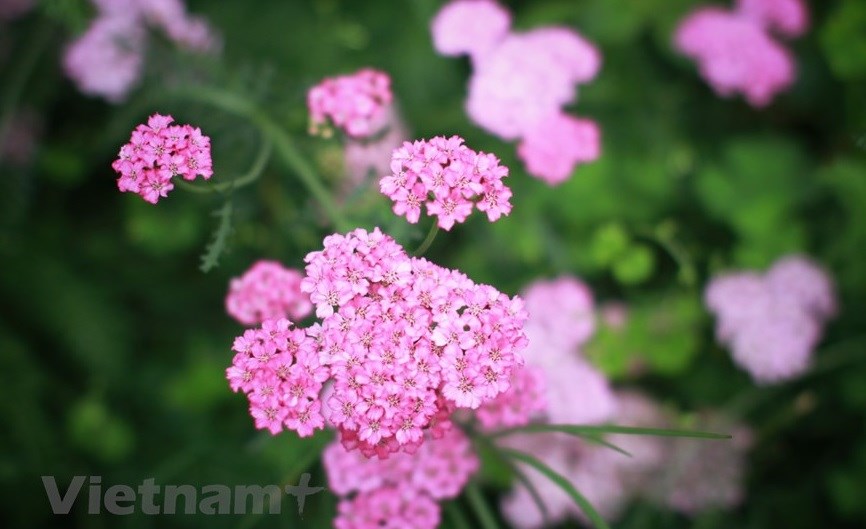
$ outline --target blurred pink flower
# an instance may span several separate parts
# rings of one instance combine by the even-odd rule
[[[440,509],[437,501],[456,497],[479,467],[479,461],[468,438],[459,429],[452,429],[439,438],[428,439],[413,453],[398,453],[387,459],[368,459],[356,451],[349,451],[339,442],[331,443],[323,452],[323,462],[331,488],[340,498],[335,528],[347,523],[347,527],[371,528],[392,527],[434,528],[438,524]],[[393,512],[371,512],[367,499],[358,502],[358,498],[375,498],[383,495],[389,497],[388,506]],[[394,494],[410,500],[412,504],[403,504],[393,498]]]
[[[142,76],[145,39],[145,30],[135,17],[122,16],[101,16],[94,20],[86,32],[67,47],[63,59],[64,70],[84,94],[103,97],[113,103],[121,102]]]
[[[661,504],[690,516],[696,515],[703,511],[714,509],[727,509],[735,507],[741,503],[744,497],[744,483],[747,466],[747,453],[752,444],[753,434],[747,427],[737,423],[719,412],[704,412],[692,429],[732,434],[733,438],[729,441],[708,441],[680,438],[670,440],[667,445],[667,459],[658,478],[647,491],[647,497]]]
[[[808,370],[813,351],[820,339],[824,323],[836,313],[836,299],[832,281],[825,271],[805,257],[795,255],[779,259],[765,275],[752,272],[726,273],[713,278],[706,288],[704,297],[707,308],[717,316],[716,337],[722,343],[729,346],[735,363],[750,373],[757,383],[773,383],[796,377]]]
[[[456,0],[443,7],[435,17],[431,26],[436,50],[443,55],[471,54],[473,69],[469,82],[466,110],[470,119],[485,130],[506,140],[523,140],[517,152],[526,165],[529,173],[551,184],[559,183],[568,178],[578,163],[594,160],[599,156],[600,146],[598,126],[593,122],[565,117],[562,111],[564,106],[574,101],[577,85],[591,81],[597,75],[601,65],[601,55],[596,47],[575,31],[566,27],[543,27],[524,32],[510,32],[510,15],[507,10],[490,0]]]
[[[555,279],[535,281],[524,289],[523,295],[531,324],[541,329],[545,340],[558,345],[556,349],[569,352],[588,341],[595,331],[596,326],[594,297],[591,290],[586,284],[572,276],[561,276]]]
[[[490,132],[506,140],[517,140],[547,119],[559,114],[563,106],[575,99],[577,83],[590,81],[598,71],[599,56],[597,51],[573,31],[562,28],[545,28],[525,33],[514,33],[508,36],[476,65],[470,80],[466,108],[471,119]],[[569,50],[576,55],[567,55]]]
[[[125,99],[128,93],[140,80],[143,69],[148,26],[162,29],[171,40],[180,46],[198,52],[212,52],[219,47],[219,38],[203,19],[187,15],[184,4],[181,0],[91,0],[99,12],[87,31],[68,45],[63,58],[63,63],[66,73],[84,94],[102,97],[115,104]]]
[[[653,437],[624,435],[610,435],[605,438],[630,453],[631,458],[603,446],[597,445],[562,433],[536,434],[515,434],[502,438],[501,443],[511,448],[533,455],[565,477],[578,489],[606,520],[612,520],[619,516],[628,501],[644,489],[666,461],[667,452],[663,441]],[[669,420],[654,402],[640,394],[625,392],[616,396],[616,413],[605,419],[615,424],[628,426],[663,427]],[[570,518],[587,519],[570,497],[546,477],[522,464],[521,468],[539,492],[548,511],[550,522],[555,524]],[[518,484],[503,501],[502,508],[504,517],[520,529],[536,529],[543,525],[544,519],[527,488]],[[581,395],[581,385],[573,382],[570,386],[574,400]]]
[[[541,179],[552,185],[561,183],[568,179],[577,164],[594,161],[600,156],[601,146],[599,126],[592,120],[574,118],[566,114],[555,114],[537,124],[525,132],[517,148],[518,155],[524,163],[528,173]]]
[[[762,107],[768,105],[776,94],[786,89],[794,82],[796,70],[794,61],[787,49],[775,41],[765,29],[756,21],[743,15],[713,7],[705,7],[694,11],[682,21],[675,32],[674,43],[680,52],[696,61],[701,74],[719,95],[726,97],[740,92],[753,107]]]
[[[382,135],[363,139],[347,138],[344,147],[345,180],[342,191],[346,194],[370,181],[376,182],[384,175],[390,172],[390,164],[393,151],[402,146],[410,137],[403,121],[391,105],[387,122],[387,129]]]
[[[467,54],[477,63],[507,35],[511,24],[511,15],[507,10],[492,0],[455,0],[445,5],[437,14],[431,22],[431,29],[434,47],[438,53],[448,56]]]
[[[257,325],[268,319],[288,318],[296,322],[312,313],[312,305],[308,296],[301,292],[300,285],[303,276],[300,271],[283,267],[279,262],[260,260],[253,264],[241,277],[232,278],[225,302],[227,313],[244,325]]]
[[[306,98],[311,121],[311,132],[316,134],[321,127],[330,123],[351,137],[362,138],[375,134],[386,126],[390,115],[389,108],[393,100],[390,77],[385,73],[368,67],[352,74],[327,78],[309,90]]]
[[[736,0],[736,11],[760,24],[764,28],[775,31],[781,35],[792,38],[802,36],[809,27],[809,13],[803,0]]]

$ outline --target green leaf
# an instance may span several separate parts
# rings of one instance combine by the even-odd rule
[[[611,223],[603,226],[596,231],[590,244],[590,252],[597,266],[602,267],[608,266],[625,253],[629,249],[630,238],[622,226],[616,223]]]
[[[470,504],[475,512],[480,522],[483,529],[498,529],[499,525],[490,507],[485,500],[477,484],[471,481],[465,489],[465,492]]]
[[[564,477],[536,458],[523,452],[511,449],[503,449],[504,454],[528,465],[534,468],[541,473],[568,494],[571,498],[580,508],[594,526],[598,529],[610,529],[606,522],[588,500],[575,488],[573,484]]]
[[[618,258],[612,267],[613,273],[617,280],[626,285],[633,285],[644,281],[650,277],[653,272],[655,265],[655,258],[653,253],[650,248],[643,244],[634,244],[629,248],[627,252]]]
[[[214,215],[219,218],[219,224],[213,236],[212,241],[206,248],[205,252],[201,258],[201,263],[200,267],[201,271],[206,273],[218,266],[219,259],[226,248],[228,242],[228,238],[232,231],[232,216],[233,210],[230,198]]]
[[[829,16],[824,24],[820,34],[820,40],[826,57],[834,73],[841,78],[850,78],[862,76],[866,76],[866,33],[864,29],[866,25],[866,3],[850,0],[838,3],[836,8]]]
[[[556,432],[566,433],[572,435],[587,435],[610,434],[643,435],[665,437],[674,437],[719,440],[731,439],[732,435],[707,432],[673,429],[665,429],[611,425],[567,425],[534,424],[501,430],[490,435],[493,437],[501,437],[517,433],[533,433]]]

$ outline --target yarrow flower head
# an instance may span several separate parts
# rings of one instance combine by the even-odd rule
[[[457,271],[442,268],[423,259],[410,258],[396,242],[377,229],[371,232],[359,229],[347,234],[326,237],[323,250],[309,253],[301,290],[309,295],[321,322],[309,328],[306,334],[314,338],[316,354],[303,358],[312,363],[304,370],[331,381],[326,406],[328,421],[339,431],[342,444],[348,449],[360,449],[364,455],[384,458],[395,451],[416,451],[426,436],[439,437],[451,428],[449,417],[456,408],[475,409],[508,389],[513,371],[523,363],[519,351],[527,345],[522,328],[527,316],[520,298],[510,298],[487,285],[477,285]],[[318,421],[321,397],[316,393],[316,409],[311,408],[305,425]],[[320,391],[322,386],[309,383],[310,391]]]
[[[769,104],[778,93],[788,88],[794,81],[796,72],[795,63],[789,51],[771,37],[770,30],[777,30],[784,35],[792,37],[802,34],[808,25],[808,15],[803,4],[798,0],[740,0],[735,11],[711,7],[700,8],[688,15],[679,25],[674,36],[674,44],[681,53],[697,61],[701,74],[719,95],[726,97],[740,92],[753,107],[763,107]]]
[[[231,366],[227,370],[227,378],[233,391],[243,391],[248,397],[251,413],[257,428],[269,430],[274,435],[288,428],[295,431],[302,437],[311,435],[315,429],[323,428],[324,422],[319,395],[328,376],[328,368],[319,363],[317,343],[307,330],[295,328],[288,319],[266,320],[260,328],[247,330],[243,335],[235,339],[232,349],[236,353]]]
[[[181,177],[186,180],[194,180],[198,174],[207,180],[213,175],[210,145],[210,137],[202,135],[200,128],[187,125],[173,125],[173,117],[154,114],[148,120],[147,124],[139,124],[133,132],[129,142],[121,147],[117,160],[113,162],[112,167],[120,176],[117,182],[120,191],[137,193],[146,201],[154,204],[173,189],[172,177]]]
[[[329,445],[323,453],[323,462],[331,488],[340,498],[335,526],[360,527],[397,527],[434,528],[439,523],[440,511],[437,501],[456,497],[480,465],[468,439],[459,429],[452,429],[439,438],[429,438],[414,454],[398,453],[387,459],[367,458],[356,451],[348,451],[338,441]],[[384,496],[391,512],[370,513],[370,505]],[[372,521],[381,525],[365,525]],[[411,500],[414,504],[399,500]],[[355,499],[348,499],[354,493]]]
[[[486,130],[506,140],[523,140],[517,152],[525,163],[528,173],[553,185],[565,181],[577,164],[592,161],[600,155],[599,129],[593,121],[570,118],[563,114],[563,107],[575,99],[577,85],[589,82],[597,75],[601,65],[601,55],[596,47],[572,29],[564,27],[543,27],[525,32],[510,32],[510,13],[492,0],[455,0],[445,5],[434,18],[431,24],[434,46],[442,55],[458,55],[466,52],[472,57],[473,71],[469,83],[466,110],[472,120]]]
[[[809,25],[809,13],[803,0],[737,0],[735,11],[743,16],[756,22],[766,29],[791,38],[799,37],[805,33]]]
[[[657,473],[667,461],[668,453],[660,440],[646,436],[618,435],[605,436],[614,444],[629,452],[632,457],[627,457],[602,446],[591,444],[562,433],[511,435],[503,438],[501,443],[534,456],[561,474],[579,490],[606,520],[611,521],[622,512],[629,499],[642,492],[650,483],[649,477]],[[615,412],[601,420],[625,426],[659,427],[667,420],[657,405],[642,395],[626,392],[615,395]],[[555,525],[572,517],[586,521],[586,517],[569,496],[551,481],[532,468],[521,466],[526,476],[542,497],[548,514],[547,520]],[[519,486],[503,499],[502,510],[504,517],[518,529],[536,529],[544,526],[545,518],[526,487]],[[579,399],[583,392],[579,383],[568,384],[572,399]]]
[[[524,33],[513,33],[506,38],[473,70],[466,106],[470,118],[485,129],[507,140],[519,139],[543,121],[561,113],[562,107],[575,99],[575,85],[593,80],[600,67],[600,56],[595,48],[578,34],[565,28],[543,28]]]
[[[257,262],[240,277],[231,280],[225,303],[228,314],[244,325],[257,325],[269,319],[287,318],[296,322],[312,313],[312,304],[307,295],[301,292],[300,288],[302,273],[297,270],[284,268],[279,262],[262,260]]]
[[[320,128],[329,123],[351,137],[361,138],[376,134],[386,125],[390,107],[393,98],[390,78],[386,73],[370,68],[365,68],[353,74],[326,79],[308,91],[307,102],[311,120],[311,133],[319,133]]]
[[[517,149],[518,156],[523,160],[528,172],[552,185],[561,183],[568,179],[577,164],[593,161],[599,157],[601,149],[599,127],[593,120],[579,119],[566,114],[556,114],[541,122],[526,132]]]
[[[720,342],[729,346],[735,363],[750,373],[755,381],[762,383],[772,383],[796,377],[808,369],[814,348],[820,340],[823,324],[836,313],[836,303],[833,285],[826,272],[803,256],[789,256],[779,260],[763,275],[753,272],[740,272],[723,274],[714,278],[707,286],[704,296],[706,307],[717,316],[716,337]]]
[[[97,11],[97,16],[85,32],[68,46],[63,56],[63,65],[66,73],[84,94],[102,97],[113,103],[121,102],[141,77],[143,70],[148,26],[162,29],[169,39],[181,47],[198,52],[209,52],[219,48],[219,40],[210,27],[202,18],[188,15],[182,0],[91,0]]]
[[[451,56],[468,54],[477,62],[501,40],[507,35],[511,24],[511,15],[507,10],[492,0],[456,0],[445,5],[437,14],[431,23],[434,49],[442,55]]]
[[[508,168],[500,164],[495,155],[475,151],[464,145],[464,140],[458,136],[447,137],[438,136],[431,139],[405,143],[393,152],[391,164],[392,174],[380,179],[380,191],[394,201],[393,210],[395,214],[403,216],[411,223],[417,223],[424,205],[428,215],[437,217],[438,227],[449,231],[456,223],[463,223],[475,207],[487,214],[488,219],[492,222],[511,212],[511,191],[502,181],[508,174]]]
[[[582,424],[600,422],[612,417],[616,409],[616,399],[608,380],[581,355],[579,346],[589,340],[595,329],[594,304],[592,294],[587,286],[574,277],[563,276],[556,279],[536,281],[527,287],[523,293],[529,318],[524,328],[529,342],[523,353],[526,363],[521,369],[515,371],[510,388],[492,401],[481,406],[475,415],[484,430],[523,425],[535,420],[542,420],[554,424]]]
[[[703,411],[694,428],[703,431],[729,432],[733,439],[725,442],[696,442],[685,439],[673,439],[666,448],[665,473],[662,478],[664,485],[647,487],[647,495],[650,500],[687,515],[694,516],[704,511],[733,508],[740,504],[744,497],[744,483],[747,467],[747,453],[753,442],[753,434],[747,426],[733,422],[731,418],[717,411]]]

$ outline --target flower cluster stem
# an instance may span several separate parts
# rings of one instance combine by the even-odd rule
[[[208,104],[226,112],[247,118],[258,128],[266,140],[273,145],[276,156],[286,168],[295,173],[307,189],[319,203],[333,225],[340,231],[347,231],[351,228],[331,194],[321,181],[311,163],[298,151],[289,135],[266,113],[251,101],[237,94],[211,87],[198,87],[193,89],[177,91],[174,95]]]

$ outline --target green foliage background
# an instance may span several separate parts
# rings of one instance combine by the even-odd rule
[[[855,0],[812,1],[813,29],[790,46],[800,65],[798,83],[766,110],[755,111],[738,99],[720,99],[698,78],[693,65],[670,50],[670,34],[677,20],[699,3],[688,0],[540,0],[510,3],[518,29],[560,23],[577,29],[602,48],[605,63],[597,81],[581,88],[574,110],[601,123],[604,155],[598,162],[580,167],[568,182],[554,189],[526,175],[509,146],[470,124],[463,110],[469,61],[434,54],[427,25],[440,4],[436,1],[256,0],[189,1],[190,11],[207,16],[224,36],[224,51],[217,60],[181,55],[165,42],[150,42],[146,80],[125,104],[113,106],[80,95],[58,68],[64,44],[86,26],[91,9],[83,0],[44,0],[38,11],[0,30],[6,52],[0,62],[1,116],[20,106],[37,109],[45,123],[36,156],[26,168],[0,162],[0,512],[9,527],[329,527],[334,499],[322,493],[309,501],[302,520],[288,498],[280,516],[90,517],[81,503],[68,518],[52,516],[39,476],[102,475],[104,483],[256,484],[293,483],[308,468],[322,485],[316,442],[254,432],[243,398],[230,392],[224,379],[232,338],[243,330],[223,313],[226,284],[258,258],[273,258],[296,267],[331,228],[294,174],[271,162],[259,183],[232,194],[232,230],[216,270],[201,274],[198,261],[215,228],[224,197],[175,191],[156,207],[117,192],[110,164],[132,127],[156,110],[200,126],[213,138],[217,182],[247,170],[260,137],[244,120],[173,95],[178,88],[217,86],[256,101],[285,129],[330,185],[338,186],[342,173],[339,142],[306,137],[305,90],[323,77],[371,65],[392,73],[395,94],[414,137],[460,133],[472,147],[495,153],[511,168],[514,212],[493,226],[477,218],[434,241],[429,257],[512,294],[536,278],[572,272],[588,281],[600,300],[623,300],[632,311],[629,326],[619,333],[602,330],[588,349],[592,359],[619,384],[637,386],[685,412],[724,405],[754,388],[712,338],[712,322],[699,303],[702,285],[716,271],[739,267],[764,268],[784,253],[805,252],[826,265],[837,279],[843,312],[828,328],[814,376],[762,392],[746,418],[759,434],[750,458],[747,501],[740,509],[690,520],[644,505],[636,505],[616,527],[789,528],[866,526],[866,363],[863,332],[866,287],[866,2]],[[358,226],[382,226],[411,248],[425,233],[392,216],[384,199],[368,188],[347,202],[344,213]],[[498,493],[494,460],[485,471]]]

